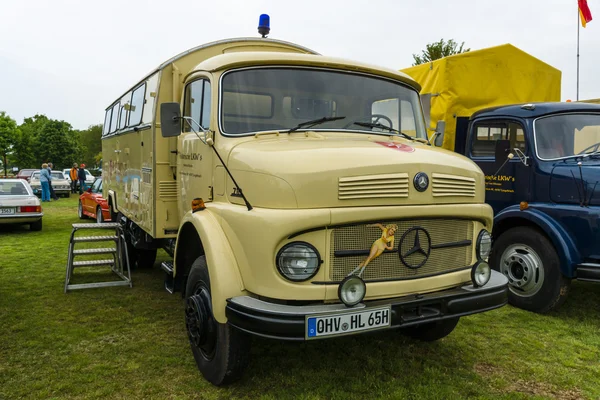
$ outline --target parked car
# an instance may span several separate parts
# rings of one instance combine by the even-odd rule
[[[95,179],[97,179],[86,169],[84,169],[86,174],[86,180],[85,178],[86,186],[89,187],[93,184]],[[71,183],[70,172],[70,168],[66,168],[68,169],[63,169],[62,171],[69,184]]]
[[[29,224],[32,231],[40,231],[42,228],[42,219],[43,215],[40,201],[34,194],[28,182],[23,179],[0,179],[0,225],[11,224]]]
[[[89,218],[94,218],[99,223],[111,220],[110,210],[106,199],[102,197],[102,178],[97,178],[91,187],[80,196],[78,208],[78,215],[80,219]]]
[[[51,171],[52,179],[51,184],[57,196],[63,195],[65,197],[70,197],[70,186],[69,182],[65,179],[64,174],[60,171]],[[31,176],[30,180],[30,184],[34,194],[41,197],[41,184],[39,180],[40,175],[40,171],[36,170]]]
[[[36,169],[22,169],[17,173],[16,178],[19,179],[23,179],[27,181],[28,183],[30,180],[30,178],[33,173],[34,172],[38,170]]]

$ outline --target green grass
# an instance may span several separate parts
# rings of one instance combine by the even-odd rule
[[[0,228],[0,399],[92,398],[105,399],[230,399],[345,399],[349,398],[438,399],[480,398],[499,399],[551,398],[561,399],[600,398],[600,285],[573,282],[571,296],[559,312],[546,316],[529,313],[507,306],[495,311],[463,318],[454,332],[439,342],[428,344],[408,339],[396,331],[304,343],[290,343],[261,339],[253,340],[252,359],[242,381],[226,388],[216,388],[205,381],[196,368],[187,340],[183,318],[183,304],[179,294],[171,295],[163,290],[163,276],[157,265],[167,256],[161,252],[154,269],[133,271],[133,287],[100,288],[63,293],[70,224],[79,221],[76,215],[77,197],[44,204],[44,227],[42,232],[30,232],[28,227]],[[75,270],[77,280],[83,275],[90,272]]]

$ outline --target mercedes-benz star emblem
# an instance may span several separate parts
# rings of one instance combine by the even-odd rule
[[[431,239],[429,233],[424,228],[418,227],[413,227],[405,232],[400,239],[398,248],[398,252],[401,262],[407,267],[413,269],[417,269],[424,265],[429,257],[431,249]]]
[[[417,191],[422,192],[426,190],[429,184],[429,179],[426,173],[422,172],[418,172],[414,177],[413,183]]]

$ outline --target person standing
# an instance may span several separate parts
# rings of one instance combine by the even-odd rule
[[[49,162],[48,164],[49,180],[49,188],[50,196],[53,200],[57,201],[59,199],[57,195],[56,195],[52,185],[52,170],[53,164]]]
[[[76,193],[77,187],[78,176],[78,172],[77,163],[74,163],[69,173],[71,181],[71,193]]]
[[[50,199],[50,193],[49,189],[50,179],[50,174],[48,170],[48,164],[44,163],[40,172],[40,180],[42,192],[41,196],[42,198],[42,202],[48,201],[49,203]]]
[[[78,178],[80,187],[79,188],[79,193],[82,194],[86,189],[85,181],[86,177],[85,168],[85,164],[81,164],[79,169],[78,172]]]

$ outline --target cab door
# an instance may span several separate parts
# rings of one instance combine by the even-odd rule
[[[515,119],[484,119],[475,121],[470,126],[468,155],[484,172],[486,180],[486,202],[492,206],[494,214],[511,205],[518,204],[522,201],[529,201],[531,189],[531,168],[523,163],[520,157],[527,156],[530,146],[527,142],[523,123]],[[507,159],[509,152],[515,156],[511,159]],[[531,157],[527,163],[531,165]]]
[[[177,172],[181,193],[178,206],[181,217],[191,209],[192,199],[199,198],[206,202],[212,198],[212,172],[213,152],[209,145],[204,143],[205,135],[202,129],[215,131],[211,128],[215,122],[211,120],[212,109],[211,84],[209,77],[201,77],[186,84],[183,97],[182,116],[191,118],[194,122],[187,120],[182,120],[182,133],[178,138],[177,163]]]

